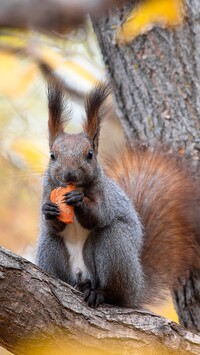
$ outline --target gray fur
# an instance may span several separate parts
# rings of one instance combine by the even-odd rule
[[[105,293],[105,299],[108,303],[132,307],[137,306],[141,303],[143,294],[143,274],[140,259],[142,244],[142,226],[137,214],[130,200],[120,188],[115,183],[105,176],[97,162],[98,170],[98,176],[89,187],[82,188],[84,193],[88,197],[95,195],[97,201],[91,202],[90,207],[83,204],[75,209],[76,218],[83,227],[90,229],[89,235],[85,243],[83,251],[83,257],[89,271],[92,288],[97,289],[102,289]],[[56,219],[52,221],[46,220],[42,215],[41,228],[37,256],[37,261],[38,265],[53,276],[60,278],[70,284],[74,285],[74,281],[70,274],[70,268],[68,263],[69,257],[65,244],[59,234],[64,228],[64,224]],[[43,203],[49,200],[50,192],[55,186],[50,176],[49,171],[47,171],[44,178],[43,185]]]
[[[140,259],[142,246],[142,225],[131,201],[118,185],[104,174],[97,160],[98,142],[101,124],[101,118],[99,114],[99,110],[109,94],[108,86],[103,84],[97,85],[88,97],[86,106],[87,118],[83,127],[85,132],[71,135],[64,132],[62,116],[62,100],[60,88],[55,84],[49,86],[49,134],[51,157],[43,182],[43,192],[41,218],[41,227],[37,255],[37,264],[53,276],[57,277],[78,288],[84,293],[84,298],[89,305],[96,306],[104,301],[109,303],[132,307],[140,305],[142,301],[144,285],[144,277]],[[68,226],[58,220],[59,208],[49,200],[52,189],[61,186],[65,187],[70,182],[74,182],[77,188],[64,196],[65,203],[74,206],[76,220],[73,226]]]

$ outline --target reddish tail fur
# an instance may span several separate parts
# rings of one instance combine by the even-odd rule
[[[149,150],[151,149],[134,148],[126,147],[116,159],[107,163],[105,169],[107,174],[118,183],[132,200],[144,226],[144,243],[142,257],[142,261],[148,287],[149,299],[155,298],[156,293],[162,289],[174,287],[178,277],[186,273],[193,267],[199,267],[200,245],[199,215],[200,209],[200,191],[196,181],[192,175],[191,170],[183,160],[159,149]]]

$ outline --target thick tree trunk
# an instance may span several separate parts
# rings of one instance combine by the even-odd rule
[[[200,143],[200,20],[199,0],[187,0],[187,17],[184,26],[173,31],[158,29],[154,29],[146,35],[140,36],[130,45],[119,47],[115,42],[115,33],[130,8],[110,11],[108,16],[98,20],[93,19],[94,29],[97,35],[107,69],[112,83],[118,109],[119,116],[128,136],[144,142],[152,143],[158,140],[169,143],[185,152],[195,160],[199,159]],[[181,323],[185,326],[196,331],[200,331],[200,279],[198,273],[194,271],[189,280],[182,280],[179,289],[175,293],[174,298]]]
[[[34,354],[93,354],[108,354],[123,355],[140,354],[173,355],[200,354],[200,336],[191,333],[183,329],[175,323],[144,310],[140,311],[104,306],[97,310],[89,308],[82,299],[79,292],[66,284],[45,274],[37,267],[28,261],[1,248],[0,253],[0,345],[6,348],[15,354],[25,355]]]
[[[154,29],[146,35],[141,36],[130,45],[119,47],[115,42],[115,33],[128,10],[111,10],[108,16],[97,21],[93,21],[94,27],[112,83],[118,109],[119,117],[126,128],[126,132],[134,138],[138,138],[142,141],[164,140],[181,147],[199,150],[200,146],[200,139],[199,135],[200,123],[200,43],[199,39],[200,27],[200,13],[198,0],[190,0],[187,9],[188,18],[184,26],[174,31],[158,29]]]

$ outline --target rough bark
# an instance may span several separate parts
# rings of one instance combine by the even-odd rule
[[[177,312],[179,316],[180,323],[186,328],[191,330],[200,332],[200,276],[200,272],[198,270],[193,271],[188,279],[180,279],[180,286],[179,290],[174,290],[174,297],[175,305]]]
[[[187,11],[188,18],[184,26],[174,31],[158,29],[154,29],[146,35],[140,36],[130,45],[119,47],[115,42],[115,34],[129,9],[111,10],[108,16],[93,22],[94,26],[113,87],[120,118],[129,134],[144,141],[161,140],[166,140],[170,143],[185,147],[191,142],[192,147],[199,148],[200,109],[200,84],[199,80],[200,66],[200,43],[199,39],[200,27],[200,20],[199,4],[197,0],[188,1]]]
[[[141,141],[151,143],[158,141],[166,142],[181,150],[186,151],[187,155],[197,161],[199,157],[200,143],[200,39],[200,21],[199,0],[186,0],[187,18],[183,26],[173,31],[161,29],[154,29],[146,35],[140,36],[130,45],[119,47],[115,42],[115,33],[124,19],[130,7],[125,7],[120,10],[111,10],[107,16],[98,20],[93,18],[93,23],[103,55],[104,60],[113,86],[119,116],[128,136]],[[189,279],[180,281],[180,290],[176,290],[174,298],[181,323],[185,326],[196,331],[200,331],[200,316],[199,312],[200,306],[200,279],[197,272],[193,272]]]
[[[58,354],[77,354],[81,353],[94,354],[163,354],[176,354],[183,355],[200,353],[200,336],[191,333],[183,329],[175,323],[144,310],[139,311],[128,309],[123,309],[105,306],[97,310],[89,308],[84,302],[79,292],[66,284],[45,274],[37,267],[28,261],[1,248],[0,253],[0,345],[6,348],[15,354],[41,354],[50,354],[53,349]]]

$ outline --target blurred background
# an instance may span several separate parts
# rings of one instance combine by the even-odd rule
[[[1,197],[0,212],[0,245],[34,262],[35,250],[39,228],[39,217],[42,175],[48,162],[48,143],[47,120],[48,119],[45,76],[50,73],[63,79],[69,95],[73,118],[68,128],[72,133],[81,129],[81,121],[84,116],[83,104],[85,96],[95,82],[105,78],[105,70],[99,49],[89,19],[86,24],[80,26],[69,35],[50,37],[35,32],[9,29],[0,31],[0,168],[0,193]],[[105,126],[101,139],[101,151],[105,152],[112,149],[115,143],[121,139],[123,135],[121,127],[113,112],[110,112],[110,116]],[[170,299],[167,303],[155,311],[177,322],[177,317]],[[0,348],[0,355],[9,353]]]
[[[0,141],[1,147],[0,152],[1,182],[0,186],[2,201],[0,208],[0,239],[1,245],[34,261],[34,248],[38,232],[39,203],[41,188],[41,178],[48,161],[48,137],[47,124],[48,116],[46,95],[47,91],[45,77],[49,72],[58,77],[62,77],[68,90],[73,119],[71,120],[69,128],[72,132],[80,129],[81,120],[84,116],[83,105],[84,97],[96,81],[103,79],[105,75],[102,60],[89,22],[83,27],[79,27],[77,31],[72,32],[69,38],[48,37],[37,33],[12,30],[0,31]]]

